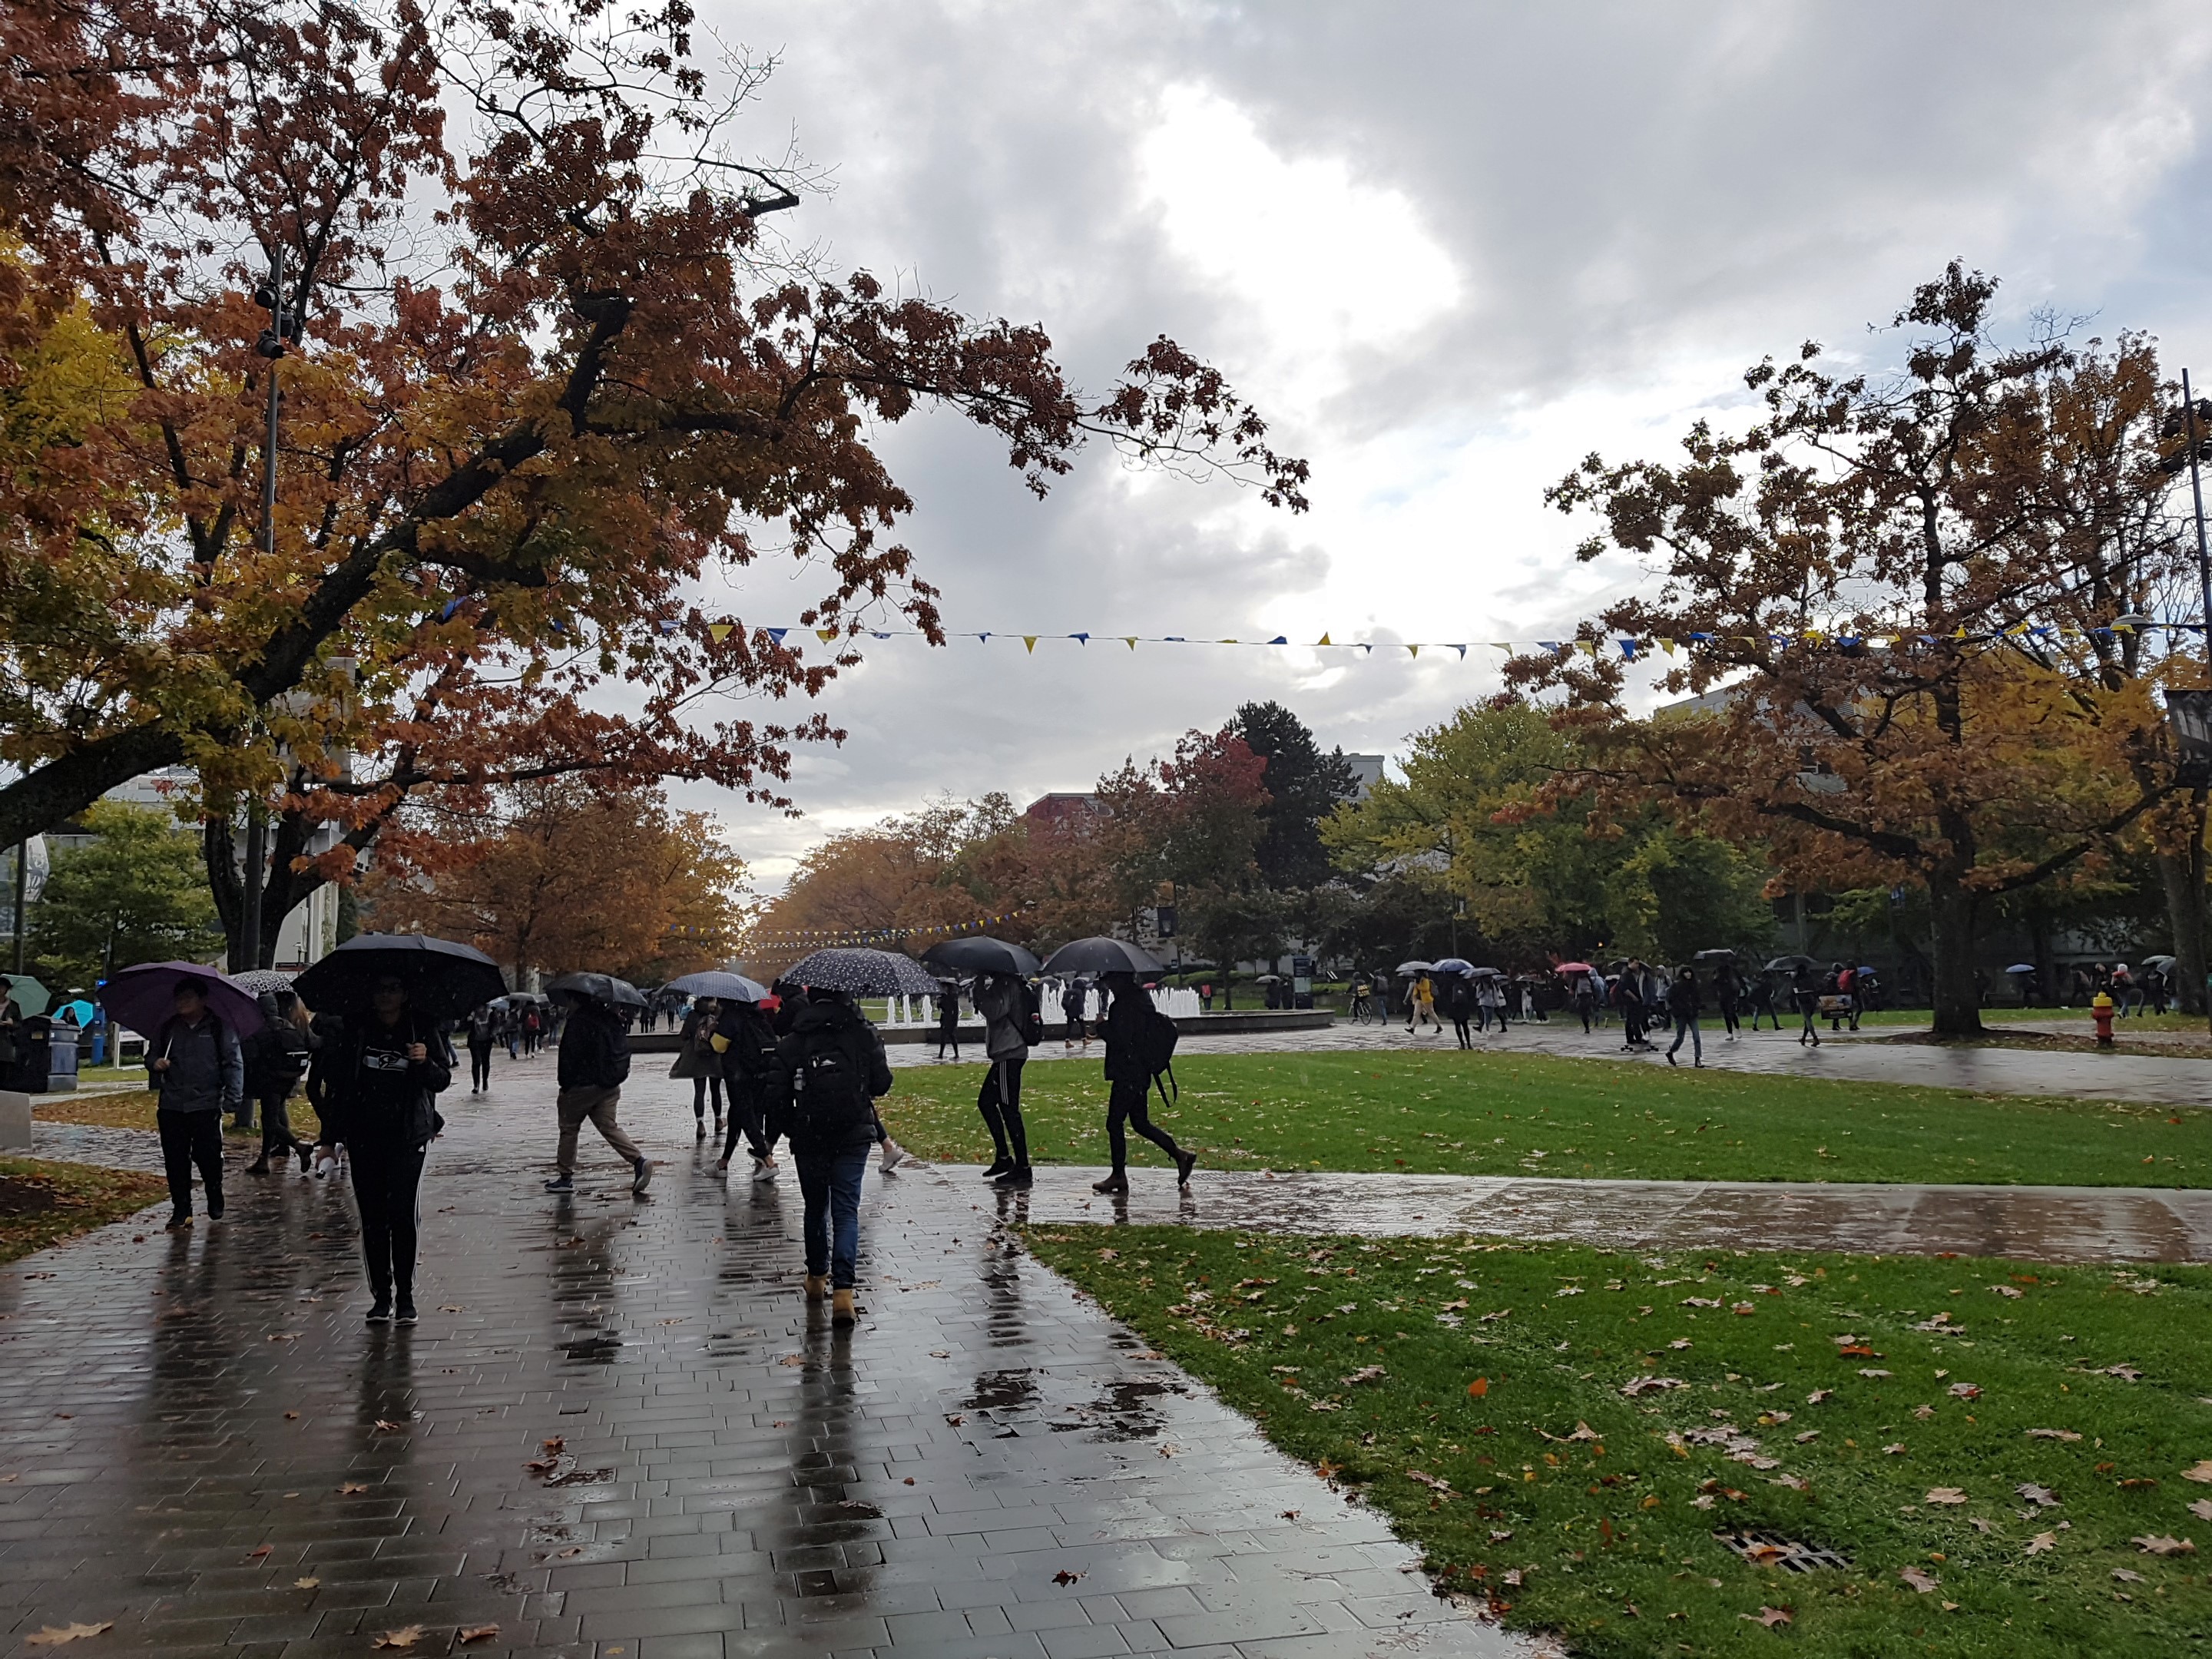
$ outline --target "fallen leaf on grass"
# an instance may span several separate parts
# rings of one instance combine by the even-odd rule
[[[380,1634],[373,1640],[371,1646],[374,1649],[406,1649],[413,1647],[421,1639],[423,1633],[422,1626],[413,1625]]]
[[[1832,1396],[1834,1390],[1831,1389],[1818,1389],[1807,1395],[1807,1404],[1817,1404],[1821,1403]]]
[[[2191,1503],[2187,1506],[2191,1513],[2201,1519],[2212,1522],[2212,1500],[2197,1500]]]
[[[1889,1377],[1893,1374],[1886,1369],[1877,1368],[1861,1368],[1857,1374],[1863,1378],[1877,1380]]]
[[[1952,1383],[1947,1391],[1951,1397],[1971,1401],[1980,1397],[1982,1391],[1978,1385],[1962,1382]]]
[[[1769,1629],[1791,1625],[1794,1617],[1792,1609],[1762,1606],[1757,1613],[1742,1613],[1738,1616],[1741,1620],[1759,1623]]]
[[[1899,1577],[1917,1593],[1925,1594],[1932,1591],[1938,1587],[1939,1580],[1925,1573],[1917,1567],[1906,1567],[1899,1571]]]
[[[1923,1500],[1929,1504],[1944,1505],[1958,1505],[1965,1504],[1968,1498],[1961,1488],[1946,1486],[1929,1489]]]
[[[1915,1407],[1912,1414],[1916,1419],[1923,1421],[1933,1419],[1936,1414],[1935,1409],[1930,1406],[1923,1404]]]
[[[2069,1443],[2077,1443],[2083,1437],[2079,1432],[2050,1428],[2030,1428],[2025,1431],[2027,1437]]]
[[[2183,1471],[2183,1478],[2191,1481],[2203,1484],[2212,1484],[2212,1458],[2200,1462],[2190,1469]]]
[[[1904,1455],[1907,1449],[1904,1443],[1893,1443],[1882,1448],[1884,1454],[1893,1455]]]
[[[1686,1350],[1692,1346],[1692,1340],[1685,1337],[1676,1339],[1669,1342],[1668,1346],[1671,1350]]]
[[[488,1639],[499,1634],[500,1626],[496,1623],[477,1626],[460,1628],[457,1632],[457,1640],[464,1644]]]
[[[1994,1523],[1982,1517],[1969,1517],[1969,1523],[1976,1528],[1978,1532],[1987,1534],[1995,1533],[1997,1529]]]
[[[1388,1376],[1387,1370],[1380,1364],[1369,1364],[1343,1377],[1340,1381],[1348,1385],[1354,1385],[1370,1382]]]
[[[1470,1397],[1479,1399],[1486,1396],[1489,1388],[1488,1379],[1485,1377],[1478,1377],[1469,1383],[1467,1392]]]
[[[1405,1471],[1407,1478],[1424,1486],[1442,1495],[1448,1497],[1453,1495],[1451,1485],[1449,1480],[1437,1477],[1419,1469],[1410,1468]]]
[[[60,1627],[48,1626],[23,1638],[27,1646],[53,1646],[100,1634],[114,1627],[112,1620],[94,1624],[74,1623]]]
[[[1670,1377],[1652,1376],[1632,1377],[1620,1388],[1620,1392],[1623,1396],[1633,1398],[1649,1392],[1684,1389],[1689,1386],[1684,1380]]]
[[[2130,1540],[2146,1553],[2162,1558],[2196,1553],[2196,1547],[2191,1540],[2176,1538],[2170,1535],[2136,1535]]]
[[[2030,1556],[2036,1555],[2055,1548],[2057,1541],[2055,1532],[2045,1531],[2034,1535],[2028,1542],[2024,1552]]]
[[[2094,1374],[2108,1375],[2131,1382],[2140,1380],[2144,1373],[2136,1368],[2124,1364],[2109,1366]]]
[[[2053,1490],[2035,1483],[2024,1483],[2014,1488],[2017,1495],[2039,1508],[2059,1507],[2060,1502]]]
[[[2148,1582],[2143,1575],[2124,1568],[2112,1570],[2112,1577],[2116,1580],[2121,1582],[2139,1583]]]

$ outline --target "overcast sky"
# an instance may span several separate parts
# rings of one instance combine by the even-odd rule
[[[1628,562],[1576,566],[1567,550],[1588,527],[1546,510],[1540,492],[1583,453],[1660,454],[1698,413],[1739,404],[1744,366],[1810,337],[1878,357],[1887,345],[1866,331],[1954,256],[2002,276],[2011,316],[2046,307],[2159,335],[2172,364],[2212,369],[2212,9],[2197,0],[2008,0],[2008,3],[1361,3],[817,0],[801,7],[701,0],[702,21],[726,41],[781,60],[751,119],[761,151],[793,139],[835,186],[780,222],[840,270],[862,268],[972,313],[1042,323],[1078,381],[1095,389],[1161,331],[1223,368],[1314,469],[1311,513],[1294,518],[1230,485],[1133,472],[1099,447],[1040,505],[981,434],[950,416],[920,416],[882,440],[918,510],[904,530],[955,630],[1486,641],[1551,638],[1638,575]],[[1345,654],[1041,640],[1032,655],[1012,639],[884,641],[824,702],[849,740],[802,760],[791,822],[698,790],[770,890],[815,838],[951,793],[1085,788],[1101,770],[1269,696],[1299,711],[1326,745],[1387,752],[1497,684],[1498,652]],[[796,611],[808,588],[763,568],[738,593],[748,622]]]

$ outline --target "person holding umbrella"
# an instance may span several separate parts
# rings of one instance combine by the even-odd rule
[[[452,1082],[453,1054],[435,1021],[411,1007],[410,981],[394,971],[374,980],[366,1015],[349,1014],[326,1060],[325,1099],[333,1121],[325,1127],[347,1146],[372,1299],[367,1320],[413,1324],[417,1318],[413,1293],[418,1243],[420,1185],[428,1145],[443,1127],[434,1101]]]
[[[1677,1065],[1675,1055],[1686,1035],[1692,1040],[1694,1067],[1702,1068],[1702,1039],[1698,1023],[1703,1006],[1701,994],[1693,968],[1686,965],[1680,967],[1667,993],[1666,1006],[1674,1027],[1674,1040],[1664,1054],[1669,1066]]]
[[[989,1063],[978,1097],[978,1109],[994,1140],[996,1158],[983,1176],[1006,1189],[1026,1189],[1033,1185],[1025,1125],[1019,1103],[1022,1069],[1030,1054],[1027,1035],[1030,994],[1025,981],[1010,973],[988,973],[978,979],[973,1000],[986,1022],[986,1054]]]
[[[1107,1125],[1112,1164],[1110,1175],[1093,1186],[1101,1194],[1127,1194],[1126,1124],[1156,1146],[1176,1164],[1178,1187],[1188,1187],[1197,1155],[1183,1151],[1168,1132],[1155,1126],[1149,1118],[1148,1101],[1154,1075],[1147,1027],[1158,1015],[1132,970],[1102,975],[1099,987],[1110,996],[1103,1023],[1106,1051],[1103,1068],[1110,1087]]]
[[[711,1045],[719,1017],[719,1004],[711,995],[696,998],[679,1030],[679,1051],[669,1073],[672,1078],[689,1078],[694,1084],[692,1105],[695,1117],[695,1139],[703,1143],[708,1137],[706,1112],[710,1091],[714,1114],[713,1131],[717,1139],[722,1135],[724,1114],[722,1060]]]
[[[894,1083],[880,1036],[842,990],[817,987],[793,1017],[790,1033],[779,1042],[779,1056],[790,1079],[789,1133],[802,1195],[806,1301],[832,1301],[834,1324],[848,1327],[855,1322],[860,1199],[868,1155],[883,1133],[874,1103]]]
[[[643,1194],[649,1184],[653,1166],[619,1124],[617,1115],[621,1088],[629,1076],[630,1056],[626,1028],[612,1006],[618,1000],[633,1011],[642,1006],[642,997],[626,982],[602,974],[573,973],[557,978],[546,988],[568,1004],[568,1017],[558,1049],[556,1110],[559,1133],[556,1176],[544,1183],[546,1192],[566,1194],[574,1191],[574,1170],[580,1128],[587,1120],[633,1170],[632,1194]]]
[[[173,1208],[168,1230],[188,1228],[193,1222],[192,1171],[196,1164],[204,1187],[209,1219],[220,1219],[225,1212],[222,1183],[222,1115],[235,1110],[245,1094],[242,1049],[237,1031],[210,1008],[204,983],[196,977],[179,976],[173,988],[172,1016],[161,1024],[147,1052],[151,1085],[157,1097],[155,1115]]]

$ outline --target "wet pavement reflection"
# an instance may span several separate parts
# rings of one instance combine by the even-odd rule
[[[0,1656],[44,1627],[114,1621],[88,1652],[360,1656],[382,1634],[420,1627],[408,1654],[446,1654],[463,1631],[497,1626],[466,1651],[649,1659],[891,1653],[1060,1659],[1131,1652],[1297,1659],[1389,1653],[1504,1656],[1536,1651],[1429,1594],[1413,1552],[1024,1255],[1006,1225],[1020,1207],[946,1170],[867,1177],[860,1328],[840,1334],[801,1301],[796,1187],[725,1182],[690,1136],[684,1085],[641,1079],[623,1114],[662,1167],[642,1201],[605,1149],[588,1146],[573,1198],[538,1190],[552,1139],[549,1066],[502,1067],[490,1101],[450,1095],[426,1190],[419,1328],[365,1326],[349,1203],[334,1183],[232,1172],[229,1218],[172,1237],[130,1222],[0,1269]],[[1165,1179],[1139,1190],[1131,1214],[1179,1213]],[[1059,1171],[1029,1200],[1039,1214],[1061,1200]],[[1203,1187],[1188,1201],[1203,1216],[1226,1197]]]

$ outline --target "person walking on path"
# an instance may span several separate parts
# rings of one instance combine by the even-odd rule
[[[472,1095],[486,1091],[489,1089],[492,1054],[498,1030],[499,1014],[487,1005],[471,1011],[467,1024],[466,1040],[471,1062],[471,1091]]]
[[[1455,975],[1443,985],[1442,1012],[1451,1019],[1459,1046],[1462,1049],[1471,1049],[1474,1046],[1469,1021],[1470,1014],[1474,1012],[1475,996],[1474,990],[1462,976]]]
[[[1821,1041],[1817,1027],[1820,998],[1819,983],[1810,966],[1801,966],[1794,975],[1793,993],[1802,1023],[1799,1041],[1803,1047],[1809,1037],[1811,1046],[1820,1046]]]
[[[613,1012],[599,1002],[574,997],[558,1052],[556,1079],[559,1090],[556,1106],[559,1131],[556,1176],[544,1183],[546,1191],[563,1194],[574,1191],[574,1171],[580,1127],[588,1120],[618,1156],[629,1164],[633,1170],[632,1194],[642,1194],[649,1183],[653,1166],[617,1122],[620,1089],[629,1074],[630,1056],[627,1036]]]
[[[1486,1033],[1493,1018],[1500,1035],[1504,1035],[1508,1028],[1504,983],[1495,977],[1486,977],[1474,990],[1480,1014],[1479,1029]]]
[[[957,981],[941,981],[937,999],[937,1059],[945,1060],[947,1048],[951,1048],[952,1060],[957,1063],[959,1058],[959,1036],[960,996]]]
[[[1025,1123],[1019,1103],[1022,1071],[1030,1053],[1024,1029],[1030,1011],[1028,987],[1023,980],[1011,974],[987,974],[977,981],[974,1000],[986,1023],[986,1052],[988,1066],[978,1096],[977,1107],[992,1137],[996,1155],[983,1177],[1007,1189],[1026,1189],[1033,1184]],[[1071,983],[1069,995],[1079,995],[1079,981]]]
[[[1079,1040],[1087,1053],[1090,1035],[1086,1019],[1090,988],[1084,980],[1071,977],[1062,987],[1061,1001],[1064,1023],[1064,1049],[1072,1052]]]
[[[1739,1041],[1739,1012],[1741,992],[1733,963],[1723,958],[1716,968],[1714,987],[1715,1000],[1724,1024],[1725,1041]]]
[[[219,1220],[224,1214],[222,1181],[222,1115],[236,1109],[246,1091],[240,1042],[233,1029],[210,1009],[200,985],[184,979],[175,986],[171,1015],[149,1047],[150,1081],[157,1098],[155,1115],[173,1209],[168,1229],[189,1227],[193,1222],[192,1172],[196,1164],[204,1184],[208,1218]]]
[[[260,1154],[248,1167],[248,1173],[267,1174],[272,1153],[287,1163],[301,1150],[290,1126],[287,1101],[307,1072],[309,1052],[305,1010],[295,994],[264,991],[257,1000],[264,1020],[263,1029],[241,1043],[246,1086],[258,1103],[262,1128]]]
[[[780,1060],[790,1082],[788,1127],[804,1205],[802,1229],[808,1303],[832,1302],[834,1324],[854,1324],[860,1195],[868,1156],[882,1133],[873,1102],[892,1088],[893,1079],[880,1036],[852,1001],[839,992],[816,988],[793,1018],[790,1032],[778,1044]]]
[[[693,1083],[692,1107],[695,1117],[695,1141],[708,1140],[707,1105],[711,1092],[714,1133],[719,1140],[723,1133],[724,1098],[721,1057],[711,1047],[720,1009],[714,998],[696,999],[678,1032],[678,1052],[668,1074],[672,1078],[689,1078]]]
[[[1407,1031],[1412,1035],[1424,1021],[1441,1035],[1443,1027],[1436,1011],[1434,986],[1426,973],[1416,977],[1408,997]]]
[[[1584,1034],[1590,1034],[1597,1006],[1597,1000],[1590,974],[1577,975],[1572,996],[1573,1007],[1580,1018]]]
[[[1780,1021],[1776,1002],[1776,988],[1772,973],[1762,971],[1751,983],[1748,997],[1752,1011],[1751,1030],[1755,1033],[1760,1029],[1759,1022],[1762,1018],[1771,1020],[1774,1030],[1779,1031]]]
[[[777,1179],[778,1170],[772,1150],[781,1128],[770,1121],[771,1105],[781,1080],[775,1031],[769,1017],[781,1006],[781,999],[771,997],[761,1005],[732,1000],[720,1006],[710,1044],[719,1048],[728,1103],[727,1127],[718,1169],[726,1171],[741,1136],[745,1141],[754,1162],[752,1180],[762,1184]]]
[[[523,1052],[526,1056],[533,1055],[538,1051],[544,1024],[537,1005],[533,1002],[524,1011],[522,1022],[523,1032]]]
[[[1167,1046],[1155,1038],[1153,1021],[1164,1021],[1131,972],[1114,972],[1102,976],[1101,989],[1110,997],[1103,1024],[1105,1044],[1104,1073],[1110,1087],[1107,1126],[1113,1168],[1108,1177],[1094,1184],[1094,1192],[1126,1194],[1127,1191],[1126,1125],[1161,1149],[1176,1165],[1178,1187],[1187,1187],[1197,1157],[1181,1149],[1171,1135],[1151,1122],[1148,1108],[1149,1094],[1160,1068],[1154,1066],[1157,1048]]]
[[[1666,1005],[1674,1028],[1674,1040],[1665,1052],[1668,1065],[1677,1065],[1675,1055],[1686,1035],[1692,1041],[1694,1067],[1702,1068],[1702,1042],[1699,1018],[1703,1006],[1701,993],[1692,967],[1682,966],[1668,990]]]
[[[1611,996],[1622,1018],[1624,1030],[1623,1053],[1650,1046],[1645,1036],[1645,1004],[1639,988],[1638,964],[1632,963],[1613,981]]]
[[[452,1083],[452,1051],[435,1023],[411,1012],[405,981],[388,975],[375,983],[367,1015],[349,1018],[325,1063],[325,1097],[335,1119],[335,1133],[347,1146],[372,1300],[367,1320],[415,1323],[414,1274],[418,1251],[419,1191],[428,1146],[443,1126],[434,1101]]]

